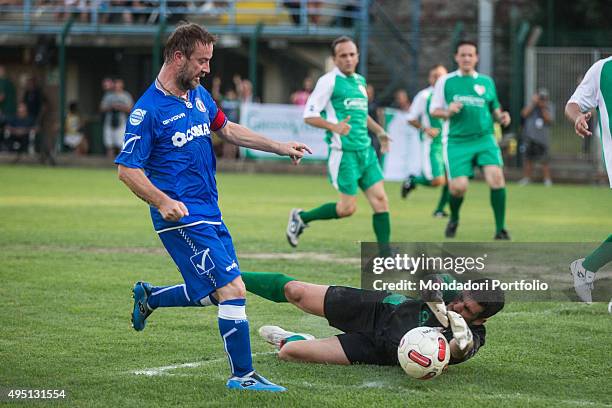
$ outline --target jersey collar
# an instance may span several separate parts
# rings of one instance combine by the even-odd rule
[[[349,77],[343,73],[342,72],[337,66],[336,66],[333,71],[335,74],[344,78],[345,78]]]
[[[187,95],[187,99],[185,100],[167,92],[162,88],[160,84],[158,79],[156,78],[154,82],[156,89],[163,93],[163,95],[177,100],[187,104],[190,100],[191,91],[189,89]]]
[[[456,72],[457,76],[463,77],[468,75],[463,75],[460,69],[459,68]],[[475,72],[471,75],[474,79],[478,78],[479,75],[477,71],[473,71]]]

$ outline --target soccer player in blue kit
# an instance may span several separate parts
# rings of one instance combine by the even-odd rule
[[[139,99],[129,117],[122,150],[116,158],[119,178],[140,198],[149,204],[154,227],[166,249],[176,264],[184,280],[183,284],[158,287],[146,282],[138,282],[133,286],[134,304],[131,323],[136,331],[144,330],[147,317],[157,308],[169,307],[218,305],[218,324],[232,373],[227,383],[229,389],[284,391],[284,387],[274,384],[255,372],[252,363],[248,320],[245,312],[246,292],[230,234],[221,217],[215,178],[216,163],[211,140],[211,130],[229,143],[291,157],[295,165],[310,148],[299,142],[276,142],[228,120],[217,107],[210,94],[200,84],[200,79],[210,72],[210,63],[216,38],[197,24],[181,24],[169,38],[164,51],[164,63],[155,81]]]

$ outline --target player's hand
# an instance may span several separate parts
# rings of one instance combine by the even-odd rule
[[[434,138],[438,136],[440,132],[440,129],[436,128],[425,128],[424,132],[429,136],[429,137]]]
[[[588,122],[591,118],[592,114],[589,110],[588,112],[579,114],[576,119],[574,124],[575,128],[575,131],[577,135],[583,138],[585,137],[592,136],[592,132],[589,129]]]
[[[306,152],[312,154],[310,147],[305,144],[293,141],[289,142],[283,143],[280,146],[279,155],[285,155],[290,157],[294,165],[298,165],[301,160]]]
[[[462,352],[469,350],[473,345],[473,335],[467,323],[461,315],[453,311],[448,311],[447,316],[453,335],[457,345]]]
[[[463,104],[459,102],[451,102],[448,108],[449,115],[452,116],[460,112],[463,106]]]
[[[163,202],[159,205],[158,209],[162,216],[165,221],[178,221],[185,216],[189,215],[188,209],[183,202],[175,200],[169,198]]]
[[[380,150],[382,154],[385,154],[389,152],[390,148],[390,143],[392,139],[389,137],[387,133],[383,132],[379,134],[378,133],[377,137],[380,143]]]
[[[345,118],[345,119],[338,123],[333,126],[333,132],[337,133],[341,135],[345,135],[349,133],[351,129],[351,125],[348,124],[350,117],[351,119],[350,115]]]
[[[425,302],[426,304],[433,313],[442,326],[442,327],[447,328],[449,325],[449,320],[447,316],[448,313],[446,307],[445,303],[443,301],[437,302]]]
[[[505,127],[509,126],[511,122],[511,118],[509,112],[505,111],[503,111],[499,116],[498,120],[500,124],[504,127]]]

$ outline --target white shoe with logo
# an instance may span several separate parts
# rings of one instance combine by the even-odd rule
[[[280,349],[284,344],[287,339],[294,336],[300,336],[304,340],[311,340],[316,338],[310,334],[290,332],[285,330],[278,326],[261,326],[258,332],[260,336],[270,344],[275,346]]]
[[[595,276],[595,273],[587,270],[583,267],[584,258],[580,258],[572,262],[570,266],[570,271],[573,277],[575,290],[580,300],[588,304],[592,304],[592,296],[593,284]]]

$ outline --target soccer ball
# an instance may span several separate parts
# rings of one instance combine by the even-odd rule
[[[435,328],[429,327],[417,327],[407,332],[401,340],[398,349],[398,359],[403,370],[411,377],[424,380],[433,378],[440,375],[446,371],[450,357],[450,348],[448,343],[444,336]]]

